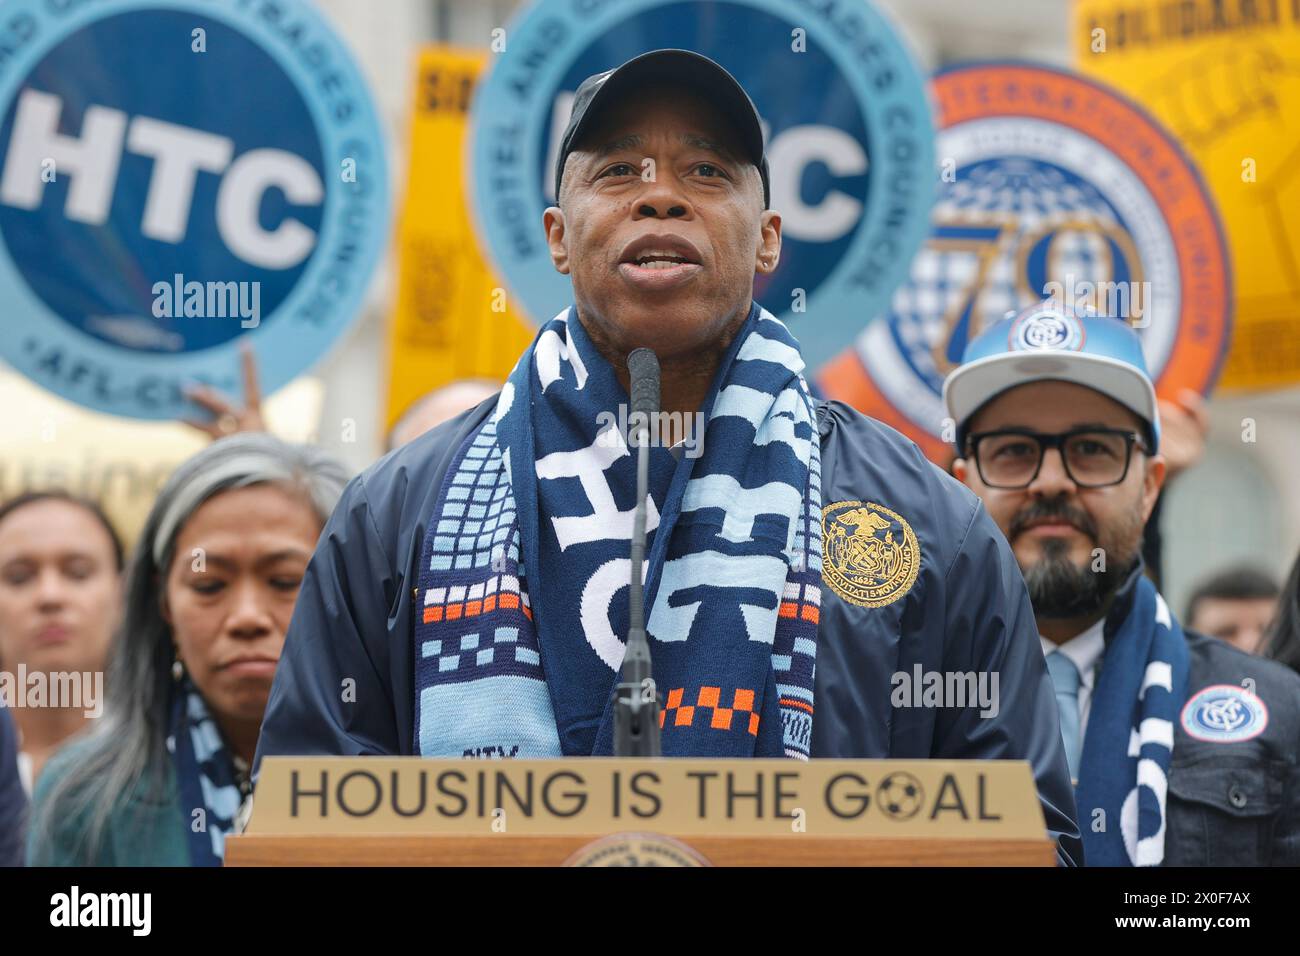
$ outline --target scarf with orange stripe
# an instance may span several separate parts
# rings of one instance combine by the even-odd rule
[[[629,399],[608,362],[597,351],[571,308],[545,324],[506,382],[494,412],[457,452],[443,482],[425,537],[415,640],[415,733],[420,754],[431,756],[546,757],[611,753],[613,737],[612,699],[628,625],[629,548],[636,494],[635,459],[622,428]],[[781,322],[755,304],[726,353],[700,412],[705,434],[686,448],[652,447],[645,588],[654,676],[662,703],[663,752],[669,756],[784,757],[810,756],[821,555],[819,438],[797,342]],[[658,426],[660,439],[677,432]]]

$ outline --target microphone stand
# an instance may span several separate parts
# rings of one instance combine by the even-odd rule
[[[643,572],[646,538],[646,501],[648,493],[649,446],[649,421],[659,411],[660,373],[657,358],[652,350],[642,348],[632,352],[628,358],[632,410],[628,420],[633,422],[637,458],[637,495],[631,544],[631,572],[629,602],[629,628],[620,679],[614,690],[614,756],[619,757],[662,757],[660,734],[660,703],[653,677],[650,652],[645,627]]]

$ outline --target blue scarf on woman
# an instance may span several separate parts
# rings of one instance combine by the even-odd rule
[[[1136,568],[1131,604],[1107,646],[1092,703],[1080,761],[1076,802],[1083,839],[1085,863],[1090,866],[1159,866],[1164,860],[1168,780],[1178,713],[1187,695],[1190,655],[1180,627],[1151,581]],[[1105,827],[1094,827],[1096,810],[1103,810]]]
[[[200,693],[186,676],[172,686],[171,723],[166,743],[173,760],[182,814],[186,825],[191,866],[221,866],[224,856],[224,839],[234,828],[242,797],[235,775],[233,759]]]
[[[620,426],[630,402],[611,365],[598,352],[571,308],[545,324],[504,385],[496,410],[461,446],[444,481],[425,536],[415,639],[415,733],[420,754],[431,756],[542,757],[612,753],[612,696],[628,630],[629,549],[636,495],[635,457]],[[723,358],[701,411],[706,425],[698,457],[652,448],[645,589],[654,676],[663,707],[661,730],[665,756],[809,756],[821,560],[820,444],[797,343],[782,323],[754,304]]]

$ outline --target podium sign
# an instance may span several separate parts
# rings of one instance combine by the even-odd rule
[[[243,835],[227,839],[227,865],[326,864],[559,864],[603,837],[618,833],[639,844],[660,835],[682,841],[682,850],[712,863],[807,864],[1005,863],[1050,865],[1054,857],[1028,763],[1007,761],[916,761],[620,759],[466,761],[411,758],[268,757],[262,763],[251,820]]]

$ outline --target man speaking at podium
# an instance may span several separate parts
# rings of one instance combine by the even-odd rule
[[[662,368],[662,422],[702,422],[702,432],[650,448],[645,601],[665,756],[1024,759],[1032,765],[1048,827],[1066,863],[1080,858],[1068,770],[1029,599],[1013,555],[974,495],[931,465],[908,439],[840,403],[811,398],[798,344],[784,325],[752,300],[754,279],[777,269],[782,218],[768,207],[770,190],[760,120],[745,91],[719,64],[691,52],[660,49],[588,79],[579,88],[555,169],[557,202],[543,221],[553,264],[572,280],[575,304],[544,324],[499,394],[381,460],[352,482],[326,528],[303,584],[263,724],[259,754],[549,758],[612,753],[615,685],[628,631],[636,462],[626,436],[630,351],[652,348]],[[904,688],[929,674],[949,688],[972,688],[970,699],[941,699]]]

